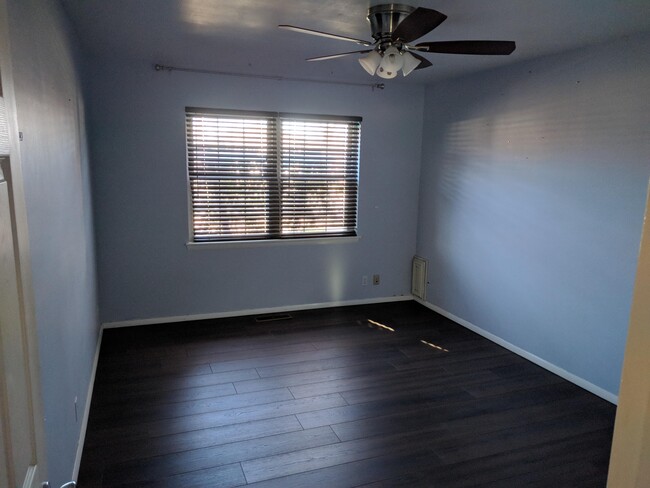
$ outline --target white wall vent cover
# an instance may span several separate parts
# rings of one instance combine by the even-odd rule
[[[9,143],[8,125],[4,98],[0,95],[0,156],[7,156],[10,154]]]
[[[412,295],[421,299],[426,300],[427,267],[427,260],[418,256],[414,256],[412,264],[412,287],[411,291]]]

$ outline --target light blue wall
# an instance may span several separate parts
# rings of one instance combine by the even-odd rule
[[[614,394],[618,391],[650,164],[650,36],[644,35],[453,80],[429,87],[426,92],[423,154],[417,253],[430,260],[427,301]]]
[[[421,152],[423,88],[388,88],[381,92],[362,87],[279,81],[175,72],[155,72],[150,64],[125,64],[125,60],[93,60],[89,78],[92,96],[90,118],[101,313],[102,322],[239,311],[251,309],[385,297],[410,293],[410,261],[415,250],[418,180]],[[264,245],[260,247],[189,250],[184,121],[184,108],[188,106],[362,116],[359,217],[360,241],[352,243],[293,245]],[[362,275],[381,274],[380,286],[361,286]]]
[[[95,263],[88,164],[84,123],[84,102],[81,93],[75,50],[67,23],[57,2],[34,0],[9,0],[8,4],[11,47],[19,129],[25,134],[20,147],[27,212],[40,361],[48,462],[51,485],[56,487],[71,479],[99,330],[97,307]],[[75,418],[74,400],[78,396],[78,419]]]

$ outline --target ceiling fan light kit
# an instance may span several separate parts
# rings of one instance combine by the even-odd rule
[[[280,28],[307,34],[352,42],[371,48],[330,55],[308,58],[308,61],[320,61],[338,58],[354,54],[366,54],[358,60],[364,70],[373,75],[388,79],[394,78],[401,69],[403,76],[409,75],[412,71],[432,66],[431,62],[418,53],[432,53],[486,55],[509,55],[517,48],[513,41],[496,41],[474,40],[426,42],[413,45],[409,44],[427,34],[440,25],[448,17],[436,10],[399,4],[384,4],[371,7],[368,11],[367,18],[370,24],[374,42],[290,25],[279,25]]]
[[[394,71],[396,74],[401,68],[403,76],[408,76],[422,61],[416,58],[408,52],[403,52],[396,55],[392,52],[392,56],[399,56],[401,59],[400,68],[396,68],[396,63],[392,61],[385,62],[386,53],[382,56],[378,51],[374,50],[358,59],[360,64],[371,76],[375,74],[383,78],[394,78],[389,72]],[[387,66],[387,64],[392,66]]]

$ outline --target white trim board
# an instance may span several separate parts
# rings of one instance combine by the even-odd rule
[[[90,409],[96,374],[101,346],[103,337],[103,327],[100,327],[98,336],[96,349],[89,381],[87,396],[83,414],[76,455],[71,479],[77,481],[79,473],[87,429],[90,411]]]
[[[102,323],[103,329],[157,324],[212,319],[247,316],[248,315],[257,315],[281,312],[287,312],[313,309],[372,304],[413,300],[413,295],[402,295],[398,296],[353,300],[282,306],[277,307],[230,311],[226,312],[163,317],[143,319],[139,319]]]
[[[616,405],[618,404],[618,396],[582,378],[567,371],[562,368],[539,357],[461,318],[435,305],[414,296],[415,301],[447,318],[472,331],[507,349],[516,354],[555,374],[580,387]]]

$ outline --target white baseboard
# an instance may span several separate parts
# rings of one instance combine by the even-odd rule
[[[167,323],[236,317],[250,315],[256,315],[323,308],[331,308],[335,307],[371,304],[414,300],[412,295],[401,295],[388,297],[365,299],[316,303],[297,305],[292,305],[268,308],[262,308],[214,313],[174,316],[111,322],[103,323],[103,329],[114,328],[147,325]]]
[[[103,334],[103,327],[100,327],[97,342],[96,350],[94,358],[89,382],[87,395],[83,414],[76,455],[71,479],[76,481],[78,478],[85,440],[89,417],[91,403],[99,357]]]
[[[519,347],[514,345],[503,339],[435,305],[414,296],[414,300],[428,308],[499,345],[524,358],[582,388],[616,405],[618,404],[618,396],[582,378],[567,371],[562,368],[539,357]]]

